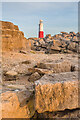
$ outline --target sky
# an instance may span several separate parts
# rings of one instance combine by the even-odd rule
[[[20,31],[23,31],[25,36],[25,37],[29,38],[30,37],[38,37],[39,24],[39,20],[41,19],[43,20],[44,34],[44,35],[49,34],[54,35],[60,33],[62,31],[68,32],[72,31],[77,32],[78,30],[78,3],[76,2],[3,2],[2,5],[2,20],[4,21],[8,21],[14,23],[14,24],[19,26]]]

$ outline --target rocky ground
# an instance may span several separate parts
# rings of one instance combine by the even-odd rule
[[[72,32],[66,33],[68,32],[62,32],[59,34],[55,34],[57,35],[52,36],[49,34],[47,34],[45,38],[39,39],[41,38],[30,38],[27,40],[31,40],[32,46],[32,50],[39,51],[43,51],[47,54],[62,53],[69,53],[69,54],[74,52],[75,54],[75,52],[78,53],[80,52],[79,47],[80,49],[79,45],[80,33],[78,32],[79,33]]]
[[[80,69],[79,66],[80,62],[79,49],[79,43],[80,33],[69,32],[71,33],[62,32],[59,34],[52,36],[50,34],[46,35],[46,37],[42,39],[36,38],[30,38],[26,39],[23,32],[19,31],[19,30],[18,26],[13,24],[14,23],[8,22],[0,21],[0,24],[2,24],[1,30],[2,32],[2,40],[0,46],[1,49],[0,52],[2,51],[2,55],[0,54],[0,79],[1,77],[0,86],[0,114],[0,118],[10,118],[8,119],[15,118],[27,118],[32,119],[37,118],[37,119],[41,118],[56,119],[67,119],[67,118],[72,120],[75,119],[80,119],[80,106],[79,101],[80,97],[79,96],[80,89],[79,79],[80,75],[79,73]]]
[[[1,92],[2,96],[2,114],[3,118],[7,117],[8,118],[58,118],[69,118],[75,118],[73,117],[79,118],[79,113],[78,96],[78,75],[79,67],[78,69],[79,61],[79,56],[77,53],[73,54],[45,54],[44,52],[40,52],[34,51],[30,50],[32,51],[29,51],[24,54],[24,52],[3,52],[2,63],[3,75],[1,84],[2,88]],[[54,92],[54,97],[53,95]]]

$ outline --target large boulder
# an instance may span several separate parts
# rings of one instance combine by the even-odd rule
[[[35,111],[34,104],[34,98],[29,91],[25,90],[27,91],[20,91],[16,93],[16,92],[9,91],[2,93],[2,118],[9,118],[9,119],[13,118],[17,119],[15,118],[30,118],[34,115]]]
[[[70,50],[75,51],[77,50],[75,49],[76,47],[76,43],[74,42],[70,42],[67,48]]]
[[[53,40],[53,45],[55,46],[59,46],[57,47],[61,46],[61,44],[60,40]]]
[[[66,109],[73,109],[80,108],[79,104],[78,103],[78,94],[79,96],[78,89],[79,89],[78,86],[78,73],[76,72],[66,72],[68,73],[64,72],[66,73],[55,74],[49,75],[44,75],[40,80],[36,81],[35,82],[35,107],[39,114],[40,113],[44,113],[46,111],[52,112],[53,111],[62,111]]]

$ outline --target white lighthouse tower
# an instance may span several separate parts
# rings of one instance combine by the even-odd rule
[[[44,38],[43,25],[43,20],[40,20],[39,27],[39,38]]]

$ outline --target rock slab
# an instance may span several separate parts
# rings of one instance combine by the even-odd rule
[[[16,119],[17,118],[30,118],[34,115],[35,111],[34,106],[34,100],[33,96],[31,96],[30,92],[26,91],[22,91],[16,92],[8,91],[3,93],[2,92],[1,98],[2,96],[2,109],[0,108],[2,111],[2,118],[11,118],[9,119],[14,118]]]
[[[49,75],[44,75],[40,80],[36,81],[35,82],[35,107],[38,113],[42,113],[46,111],[52,112],[53,111],[61,111],[67,109],[73,109],[78,108],[80,107],[78,103],[78,73],[76,72],[64,72],[66,73],[61,73]]]

